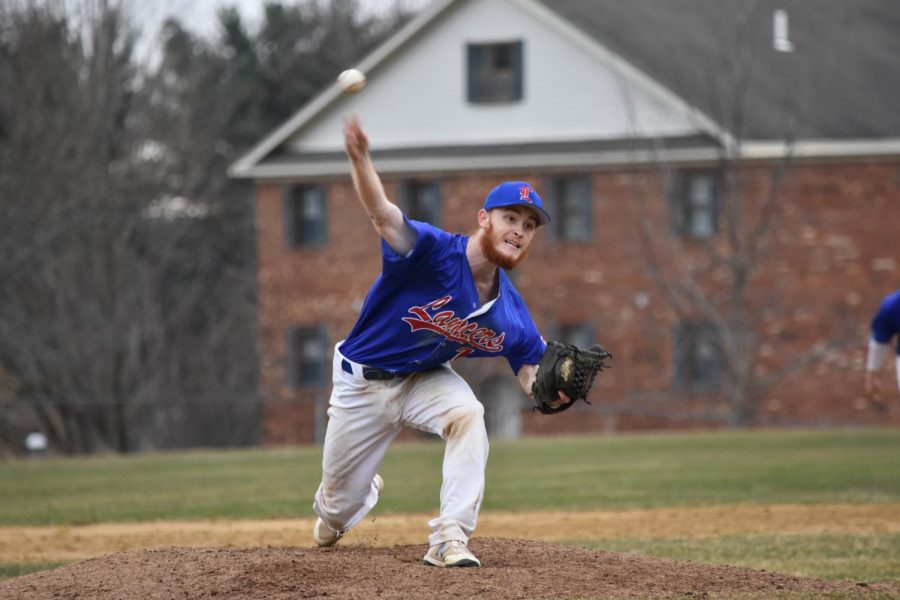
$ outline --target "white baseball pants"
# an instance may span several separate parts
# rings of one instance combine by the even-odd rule
[[[443,466],[443,481],[440,493],[440,515],[428,522],[432,532],[429,537],[430,546],[453,540],[467,541],[476,526],[484,489],[484,475],[489,449],[483,409],[467,383],[446,364],[436,369],[386,381],[368,381],[362,378],[361,366],[351,362],[353,375],[341,368],[343,358],[336,346],[333,364],[333,383],[323,455],[323,479],[316,493],[313,510],[333,530],[344,532],[361,521],[377,502],[377,492],[372,481],[390,444],[404,425],[439,435],[446,442]]]

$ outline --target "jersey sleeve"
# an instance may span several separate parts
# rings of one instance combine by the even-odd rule
[[[439,261],[449,246],[452,236],[440,229],[426,223],[408,219],[404,215],[404,222],[416,233],[416,241],[408,254],[402,255],[396,253],[384,239],[381,240],[382,263],[382,270],[385,275],[421,268]]]

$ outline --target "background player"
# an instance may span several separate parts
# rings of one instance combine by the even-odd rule
[[[884,298],[871,323],[871,336],[869,342],[865,380],[865,393],[871,399],[879,400],[883,385],[877,371],[882,367],[890,350],[889,344],[892,338],[900,334],[900,290],[896,290]],[[900,339],[898,337],[896,355],[896,372],[898,384],[900,390]]]
[[[318,517],[312,534],[319,547],[332,545],[367,514],[377,501],[384,484],[377,471],[387,449],[404,425],[439,435],[446,442],[440,494],[440,515],[428,522],[431,530],[425,564],[443,567],[481,566],[466,544],[476,525],[483,494],[488,445],[483,408],[466,382],[449,365],[454,358],[505,356],[524,390],[529,394],[545,345],[521,297],[503,271],[519,264],[526,256],[538,226],[550,222],[539,195],[526,182],[506,182],[491,190],[476,216],[478,230],[470,237],[450,234],[428,224],[409,220],[387,197],[370,158],[368,140],[355,117],[345,122],[344,139],[355,190],[381,240],[382,272],[369,291],[357,322],[345,340],[335,345],[332,388],[323,456],[323,476],[312,506]],[[572,401],[561,392],[557,405]]]

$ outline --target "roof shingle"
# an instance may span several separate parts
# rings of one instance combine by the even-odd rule
[[[544,5],[703,112],[741,139],[874,139],[900,137],[900,2],[894,0],[539,0]],[[785,9],[789,18],[789,37],[795,50],[781,53],[772,47],[774,9]]]

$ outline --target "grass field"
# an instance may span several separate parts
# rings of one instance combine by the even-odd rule
[[[545,438],[491,444],[484,511],[577,511],[747,504],[871,504],[900,502],[900,429],[851,429],[841,430],[756,431]],[[254,519],[310,517],[312,498],[320,476],[321,449],[313,447],[191,452],[67,459],[17,460],[0,463],[0,525],[9,526],[196,519]],[[870,533],[854,536],[724,536],[702,539],[567,540],[572,543],[619,551],[634,551],[663,557],[733,564],[828,578],[900,581],[900,537],[895,533]],[[438,441],[393,445],[381,470],[392,489],[377,507],[381,514],[432,513],[437,510],[443,445]],[[0,577],[9,577],[49,565],[0,565]]]

